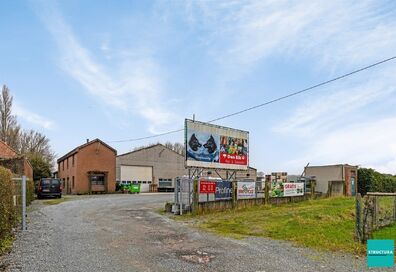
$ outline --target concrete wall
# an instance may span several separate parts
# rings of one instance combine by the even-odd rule
[[[326,166],[310,166],[305,168],[305,172],[306,176],[316,176],[317,182],[316,191],[326,194],[328,193],[328,181],[344,181],[345,183],[346,195],[349,196],[353,195],[352,193],[351,178],[355,176],[355,192],[357,189],[357,185],[358,181],[357,172],[358,168],[356,166],[346,165],[330,165]]]
[[[307,167],[305,169],[305,175],[308,176],[316,176],[317,181],[316,186],[316,191],[321,192],[325,194],[327,194],[328,188],[328,181],[343,180],[342,165],[332,165],[330,166],[321,166],[315,167],[317,166]]]

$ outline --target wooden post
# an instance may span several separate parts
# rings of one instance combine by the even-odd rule
[[[394,198],[394,221],[396,221],[396,195]]]
[[[271,181],[266,179],[265,180],[265,204],[269,204],[270,203],[269,196],[270,198],[269,194],[271,183]]]
[[[232,207],[233,209],[237,208],[237,181],[233,180],[232,183]]]
[[[356,239],[360,242],[362,241],[362,237],[361,220],[361,195],[359,192],[356,196],[356,209],[355,213],[356,213],[355,217],[356,217],[355,231]]]
[[[315,198],[315,194],[316,180],[311,180],[311,198],[313,199]]]
[[[198,178],[194,178],[193,183],[193,196],[192,211],[192,215],[196,216],[197,214],[198,216],[199,205],[199,201],[198,184]]]

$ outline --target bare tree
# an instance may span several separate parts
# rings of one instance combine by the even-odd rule
[[[182,155],[184,154],[185,150],[185,148],[184,144],[180,143],[172,143],[168,141],[164,145],[168,148]]]
[[[23,131],[20,135],[20,148],[19,150],[21,154],[25,154],[29,156],[37,156],[37,153],[41,155],[45,162],[52,165],[53,161],[54,161],[55,155],[51,149],[48,138],[44,135],[40,133],[33,130]]]
[[[12,114],[12,106],[13,98],[10,94],[8,87],[5,85],[3,85],[1,94],[0,99],[0,140],[5,142],[13,148],[17,150],[19,146],[19,140],[20,128],[17,122],[16,116]]]

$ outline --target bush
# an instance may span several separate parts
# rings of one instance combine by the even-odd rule
[[[396,192],[396,176],[389,175],[380,173],[372,169],[360,168],[358,171],[358,192],[364,195],[368,192]]]
[[[8,239],[11,233],[12,229],[15,225],[17,221],[16,209],[15,209],[13,201],[14,189],[14,185],[12,179],[12,175],[11,171],[5,168],[0,166],[0,242],[5,241],[3,240]]]

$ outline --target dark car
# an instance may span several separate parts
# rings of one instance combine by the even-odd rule
[[[44,197],[54,197],[61,198],[62,194],[62,184],[60,180],[59,179],[49,178],[43,178],[38,182],[37,187],[37,198],[40,199]]]

